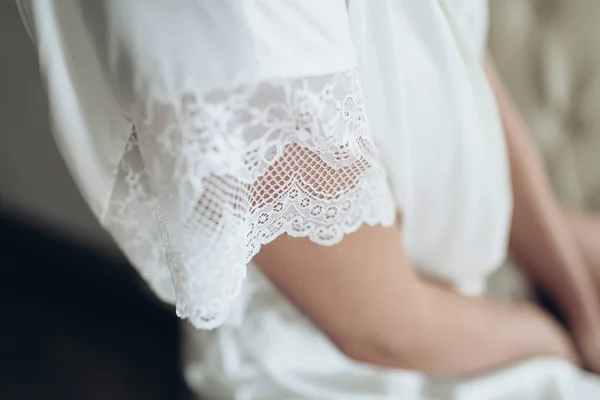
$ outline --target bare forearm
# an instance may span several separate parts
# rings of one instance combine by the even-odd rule
[[[543,164],[525,125],[498,77],[490,60],[486,61],[486,71],[497,99],[504,128],[510,161],[513,189],[514,207],[511,234],[511,247],[516,256],[526,265],[531,276],[545,289],[551,293],[570,324],[576,330],[592,330],[588,325],[596,324],[600,315],[595,290],[586,267],[558,203],[554,198],[543,168]]]
[[[422,324],[414,331],[420,337],[419,346],[413,347],[413,352],[404,355],[410,362],[410,368],[445,377],[458,377],[482,372],[521,360],[538,356],[554,356],[568,359],[577,363],[577,357],[568,334],[548,315],[533,304],[525,303],[503,303],[480,298],[465,297],[444,288],[429,286],[426,291],[430,301],[427,310],[422,313]]]
[[[559,326],[549,317],[533,306],[504,304],[483,299],[464,297],[447,288],[421,280],[415,275],[408,259],[401,249],[397,231],[391,228],[363,227],[332,247],[321,247],[302,239],[280,238],[262,249],[255,261],[274,284],[301,310],[349,357],[368,363],[387,367],[418,370],[433,374],[453,377],[484,371],[517,360],[539,355],[552,355],[572,359],[570,343]]]

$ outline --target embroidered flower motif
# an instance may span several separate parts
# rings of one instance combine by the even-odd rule
[[[121,164],[119,172],[124,189],[114,190],[109,209],[106,224],[119,233],[119,240],[129,257],[162,297],[176,303],[178,315],[191,320],[199,328],[214,328],[223,323],[240,291],[246,272],[246,265],[262,246],[284,233],[294,237],[306,237],[319,245],[333,245],[362,224],[392,224],[395,216],[393,199],[388,189],[384,170],[377,157],[366,123],[356,70],[326,76],[296,79],[281,79],[255,83],[232,90],[220,90],[202,95],[192,91],[174,103],[151,100],[135,112],[137,135],[133,135]]]

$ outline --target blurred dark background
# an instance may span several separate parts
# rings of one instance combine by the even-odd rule
[[[154,400],[186,398],[180,371],[178,325],[173,312],[155,300],[92,217],[75,188],[57,151],[48,127],[47,106],[39,75],[35,52],[23,28],[14,1],[0,1],[0,119],[3,127],[0,143],[0,399],[5,400],[133,400],[137,399]]]
[[[0,1],[0,119],[3,129],[0,139],[0,399],[14,400],[179,399],[188,397],[181,375],[178,323],[172,311],[156,301],[94,220],[75,188],[57,151],[48,127],[47,106],[39,75],[34,49],[23,28],[13,0]],[[490,44],[502,76],[529,124],[542,151],[556,191],[562,201],[600,209],[600,96],[600,49],[598,45],[600,2],[596,0],[491,0],[492,18]]]

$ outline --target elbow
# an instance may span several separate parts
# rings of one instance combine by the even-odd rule
[[[438,324],[436,324],[434,298],[426,292],[417,292],[409,306],[389,309],[384,313],[371,310],[354,316],[356,317],[329,333],[339,333],[330,336],[336,346],[343,354],[351,359],[359,362],[383,367],[410,370],[426,373],[436,373],[439,344]]]
[[[414,334],[415,330],[412,330],[412,333],[406,334],[406,331],[398,330],[395,335],[379,335],[375,334],[363,335],[350,335],[334,339],[334,343],[339,350],[346,356],[355,361],[383,367],[411,370],[415,370],[423,372],[428,372],[425,364],[430,350],[420,335]],[[374,328],[372,332],[377,331]],[[405,332],[404,334],[397,332]]]

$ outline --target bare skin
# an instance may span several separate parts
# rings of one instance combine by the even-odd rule
[[[401,246],[397,229],[364,226],[333,247],[320,247],[307,240],[282,237],[263,248],[255,260],[260,269],[293,303],[349,357],[372,364],[395,368],[412,369],[439,376],[454,377],[477,373],[536,356],[557,356],[576,363],[580,361],[570,335],[550,316],[533,303],[503,303],[480,298],[464,297],[437,283],[420,279],[415,273]],[[511,232],[511,248],[527,261],[529,274],[555,297],[569,321],[578,348],[584,356],[586,367],[600,372],[595,343],[600,315],[595,287],[591,284],[590,273],[570,226],[552,195],[537,154],[518,115],[489,62],[486,69],[498,100],[504,124],[510,157],[515,201],[515,216]]]
[[[587,258],[600,258],[588,235],[594,225],[593,220],[581,213],[567,213],[554,196],[544,171],[542,161],[525,124],[512,102],[495,71],[492,61],[489,56],[485,63],[485,69],[498,103],[510,159],[514,206],[511,234],[511,248],[525,270],[537,285],[546,291],[555,302],[567,321],[586,366],[593,371],[600,371],[600,299]]]
[[[586,264],[591,271],[592,281],[598,291],[600,292],[600,216],[598,215],[583,211],[578,211],[563,207],[563,213],[572,232]],[[587,336],[582,336],[582,353],[585,359],[589,359],[588,364],[598,365],[600,358],[600,334],[597,332],[588,332]],[[590,367],[593,371],[598,372],[597,367]]]
[[[596,287],[600,289],[600,215],[564,207],[563,212],[574,235],[578,246],[591,272]]]
[[[600,373],[600,295],[600,217],[562,207],[554,198],[539,155],[524,123],[497,75],[489,57],[484,68],[496,98],[503,124],[510,161],[514,200],[514,211],[510,237],[511,247],[534,282],[550,294],[567,320],[571,336],[544,311],[529,303],[500,303],[488,300],[462,297],[443,284],[417,277],[401,247],[396,228],[363,227],[334,247],[320,247],[306,240],[282,237],[264,248],[256,259],[258,265],[283,293],[293,302],[347,355],[358,360],[382,366],[417,370],[444,376],[460,376],[480,372],[530,357],[545,355],[562,357],[576,363],[581,362],[592,371]]]
[[[337,245],[330,247],[319,246],[306,239],[297,239],[283,236],[263,248],[255,260],[261,270],[340,350],[350,357],[363,362],[388,367],[417,370],[444,377],[458,377],[478,373],[528,358],[543,355],[561,357],[577,363],[578,357],[567,332],[545,312],[532,303],[502,303],[480,298],[463,297],[452,290],[418,279],[401,247],[397,228],[363,227],[356,232],[347,236]]]

